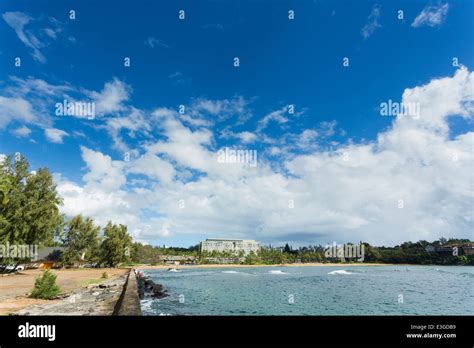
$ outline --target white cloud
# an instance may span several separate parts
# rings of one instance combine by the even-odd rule
[[[136,133],[148,135],[152,129],[152,126],[149,119],[146,119],[146,117],[141,110],[131,107],[124,116],[118,116],[109,118],[105,121],[106,123],[105,127],[112,138],[114,148],[124,153],[131,151],[123,139],[121,133],[123,130],[127,131],[129,137],[135,137]]]
[[[325,136],[328,137],[329,137],[335,134],[335,129],[337,125],[337,121],[335,120],[331,120],[333,121],[324,121],[320,122],[319,127],[320,133]]]
[[[134,223],[137,223],[137,216],[131,214],[132,211],[127,198],[127,194],[123,191],[108,191],[95,187],[81,186],[65,180],[61,180],[55,179],[58,184],[58,193],[64,200],[64,204],[61,208],[62,212],[71,217],[80,214],[94,218],[97,224],[104,226],[110,220],[116,223],[122,223],[130,226]]]
[[[259,120],[257,128],[257,132],[259,132],[265,129],[271,121],[273,121],[279,124],[283,124],[288,122],[289,120],[287,116],[286,117],[288,108],[287,106],[284,107],[278,110],[272,112],[266,115],[260,120]]]
[[[10,93],[24,96],[30,94],[37,96],[46,96],[50,97],[59,96],[65,95],[65,93],[75,90],[71,86],[67,84],[59,85],[53,85],[41,79],[37,79],[30,77],[24,79],[13,76],[9,78],[14,84],[13,86],[9,86],[6,90]]]
[[[57,191],[64,200],[64,204],[61,208],[62,212],[69,216],[80,214],[94,218],[99,225],[104,226],[109,221],[125,224],[131,226],[138,224],[140,209],[144,208],[143,203],[146,203],[143,197],[136,199],[133,197],[133,193],[122,190],[122,186],[126,183],[126,179],[124,171],[125,163],[121,161],[115,161],[109,156],[82,146],[81,151],[82,158],[86,164],[87,172],[83,177],[84,185],[82,186],[65,179],[60,175],[55,174],[55,180],[58,184]]]
[[[248,107],[252,100],[248,100],[241,96],[237,96],[231,99],[211,100],[209,99],[199,98],[193,101],[185,113],[196,119],[207,119],[211,125],[216,121],[223,121],[233,117],[237,117],[236,124],[241,124],[250,118],[253,115]]]
[[[96,104],[96,110],[97,114],[101,115],[112,114],[116,112],[123,111],[126,107],[122,104],[128,100],[131,92],[131,87],[125,83],[115,78],[112,81],[105,83],[104,87],[101,92],[89,91],[84,91],[86,95],[92,98]]]
[[[81,145],[81,151],[83,160],[85,161],[89,171],[83,178],[89,187],[94,187],[109,191],[117,190],[121,188],[121,186],[125,184],[126,180],[123,170],[123,162],[119,161],[113,161],[110,156],[105,155],[100,152],[89,149]]]
[[[66,97],[68,93],[74,90],[72,87],[66,84],[62,85],[52,85],[43,80],[29,77],[25,79],[15,77],[10,77],[11,84],[1,90],[0,101],[0,131],[5,128],[12,122],[19,122],[19,123],[37,126],[43,128],[53,128],[54,119],[50,116],[54,114],[54,104]]]
[[[307,146],[318,138],[319,134],[317,131],[308,129],[302,132],[299,138],[299,143],[303,145],[303,146]]]
[[[19,137],[26,137],[30,135],[32,130],[25,126],[20,126],[22,127],[17,128],[11,132],[16,136]]]
[[[44,131],[45,136],[47,140],[53,143],[59,143],[57,144],[63,143],[63,138],[67,136],[70,135],[66,132],[62,130],[54,128],[46,128]]]
[[[253,133],[247,131],[243,131],[236,134],[237,137],[244,143],[251,143],[257,140],[257,135]]]
[[[175,168],[168,162],[155,155],[151,153],[148,153],[133,162],[129,167],[128,171],[129,173],[142,174],[147,176],[148,178],[160,180],[162,183],[167,184],[171,183],[174,178],[176,174]]]
[[[232,138],[237,139],[244,144],[249,144],[255,142],[258,138],[258,136],[254,133],[248,131],[236,132],[229,130],[229,126],[222,131],[221,132],[221,137],[225,139],[227,139]]]
[[[449,7],[449,3],[443,4],[440,3],[439,5],[427,5],[422,11],[414,20],[411,25],[411,26],[416,28],[424,26],[435,27],[440,26],[446,19]]]
[[[376,140],[361,144],[351,143],[340,145],[333,151],[314,149],[304,154],[297,152],[284,157],[276,168],[263,157],[256,168],[217,163],[212,132],[207,129],[192,130],[183,124],[176,112],[165,108],[157,109],[152,116],[159,120],[164,139],[149,144],[143,157],[126,162],[113,160],[100,152],[82,148],[83,157],[88,169],[83,186],[62,180],[58,187],[65,200],[64,211],[69,214],[82,212],[104,222],[110,219],[127,224],[137,239],[150,240],[188,233],[201,236],[244,237],[268,241],[340,242],[365,240],[375,244],[394,244],[405,240],[434,239],[441,237],[470,237],[472,222],[472,144],[474,133],[469,132],[452,137],[446,120],[453,114],[472,119],[474,74],[461,67],[452,77],[435,79],[424,85],[406,89],[401,101],[420,103],[420,118],[397,116],[389,129],[379,133]],[[157,184],[126,189],[128,174],[142,174],[153,180],[160,180]],[[322,129],[332,130],[329,124],[320,130],[304,130],[298,137],[309,143],[316,140]],[[184,178],[181,174],[187,171],[200,171],[202,176]],[[274,147],[271,152],[277,154],[280,148]],[[294,208],[289,208],[289,200],[294,201]],[[151,218],[142,217],[145,209]],[[184,209],[177,203],[183,200]],[[284,116],[278,113],[273,119]],[[398,208],[402,199],[403,209]]]
[[[27,101],[21,98],[11,98],[0,96],[0,130],[5,129],[8,124],[13,120],[26,123],[33,123],[39,120],[31,104]]]
[[[25,45],[33,50],[32,56],[41,63],[45,63],[46,59],[40,50],[44,46],[39,40],[36,36],[29,31],[25,31],[24,28],[32,19],[32,18],[25,14],[21,12],[5,12],[2,16],[5,21],[10,27],[14,29],[18,37]]]
[[[379,24],[380,12],[380,6],[376,3],[372,8],[370,15],[368,17],[367,22],[361,30],[361,33],[365,40],[366,39],[372,35],[375,31],[378,28],[382,26]]]
[[[161,40],[153,37],[148,37],[145,41],[145,45],[149,46],[149,47],[153,48],[156,46],[164,47],[165,48],[169,48],[170,46],[168,44]]]
[[[49,18],[39,17],[38,19],[34,19],[23,12],[5,12],[2,16],[4,20],[15,32],[19,40],[27,47],[31,50],[31,54],[34,59],[42,64],[46,63],[46,58],[42,52],[42,50],[54,40],[58,39],[58,34],[62,32],[61,23],[53,18]],[[43,25],[43,29],[39,27]]]

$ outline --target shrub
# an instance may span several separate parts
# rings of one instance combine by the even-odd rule
[[[42,277],[38,277],[35,281],[35,285],[30,297],[37,298],[46,299],[50,299],[54,298],[59,295],[60,291],[59,287],[56,283],[56,277],[51,271],[47,270],[43,272]]]
[[[104,279],[108,279],[108,275],[107,272],[103,272],[101,278]]]

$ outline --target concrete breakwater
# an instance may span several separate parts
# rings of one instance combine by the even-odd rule
[[[123,287],[122,293],[116,304],[113,315],[124,316],[138,316],[142,315],[140,304],[138,285],[137,276],[138,273],[132,268],[129,273],[126,281]]]

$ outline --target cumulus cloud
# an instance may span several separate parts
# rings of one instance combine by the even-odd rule
[[[121,133],[125,131],[129,137],[134,138],[138,132],[138,134],[148,135],[152,129],[152,126],[150,120],[146,118],[145,114],[140,110],[130,106],[129,110],[121,116],[110,117],[105,122],[105,127],[112,139],[113,143],[113,147],[123,153],[130,152],[129,146],[125,142]]]
[[[244,143],[251,143],[257,140],[257,135],[254,133],[246,131],[244,131],[242,132],[236,133],[236,136]]]
[[[138,220],[137,216],[130,214],[138,212],[140,210],[132,210],[130,204],[130,195],[123,191],[108,191],[99,188],[79,185],[56,176],[56,182],[58,182],[58,193],[64,200],[64,204],[61,208],[62,212],[69,216],[74,216],[80,214],[93,218],[100,226],[105,226],[109,220],[115,223],[120,223],[128,225],[137,224]]]
[[[19,137],[26,137],[30,135],[32,130],[25,126],[20,126],[22,127],[17,128],[11,132],[16,136]]]
[[[45,136],[48,141],[59,144],[63,143],[64,136],[65,137],[70,135],[66,132],[60,129],[54,128],[46,128],[44,131]]]
[[[14,97],[12,98],[0,96],[0,130],[5,129],[9,124],[12,120],[14,120],[26,123],[33,123],[39,120],[38,116],[35,112],[31,104],[26,100],[22,98],[18,98]]]
[[[221,137],[225,139],[238,139],[241,143],[245,144],[249,144],[255,142],[258,138],[257,134],[248,131],[236,132],[231,131],[228,127],[221,131]]]
[[[155,179],[165,184],[171,183],[174,178],[176,174],[176,170],[170,163],[151,153],[147,153],[136,160],[130,165],[128,171],[129,173],[142,174],[146,176],[151,179]]]
[[[102,115],[112,114],[121,111],[125,109],[124,102],[128,101],[131,91],[131,87],[125,83],[116,78],[111,81],[106,83],[105,83],[104,87],[101,92],[91,91],[84,91],[86,95],[93,99],[96,104],[96,110],[97,114]]]
[[[97,187],[109,191],[118,190],[124,185],[126,180],[123,171],[123,162],[119,161],[113,161],[110,156],[102,154],[101,152],[92,150],[83,146],[81,146],[82,157],[86,164],[89,171],[84,177],[84,180],[89,187]]]
[[[462,67],[453,76],[435,79],[424,85],[406,89],[402,96],[402,102],[416,102],[420,104],[420,118],[397,115],[389,129],[381,132],[373,142],[341,144],[333,150],[312,149],[305,153],[296,152],[279,158],[280,164],[275,167],[268,159],[260,158],[256,167],[217,162],[212,131],[206,128],[190,129],[175,111],[164,108],[156,109],[153,116],[159,119],[164,138],[146,145],[144,155],[129,162],[115,160],[101,152],[83,148],[82,154],[88,170],[81,185],[62,180],[57,188],[65,199],[64,211],[69,214],[82,212],[103,221],[111,219],[127,224],[136,238],[151,241],[179,234],[192,234],[201,238],[212,236],[254,238],[267,242],[321,243],[365,240],[375,244],[395,244],[405,240],[434,239],[441,237],[469,237],[472,224],[472,140],[474,133],[466,132],[452,137],[448,123],[449,116],[472,119],[474,73]],[[300,139],[309,143],[314,142],[323,130],[331,130],[330,123],[326,128],[302,131]],[[142,175],[157,184],[127,187],[129,176]]]
[[[443,4],[440,3],[439,5],[427,5],[422,11],[414,20],[410,26],[415,27],[415,28],[425,26],[433,27],[437,27],[441,25],[446,19],[449,7],[449,3]]]
[[[54,119],[51,116],[54,112],[52,105],[66,97],[68,92],[74,89],[67,84],[61,85],[56,85],[50,84],[41,79],[36,79],[29,77],[24,79],[16,77],[9,77],[11,83],[0,91],[0,130],[4,129],[11,123],[17,122],[35,126],[42,128],[53,128]]]

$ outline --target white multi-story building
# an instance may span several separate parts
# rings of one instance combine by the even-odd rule
[[[201,252],[205,251],[208,252],[216,251],[219,252],[231,252],[237,255],[242,251],[246,257],[251,252],[257,253],[260,249],[260,245],[257,241],[253,240],[231,239],[207,239],[201,242]]]

